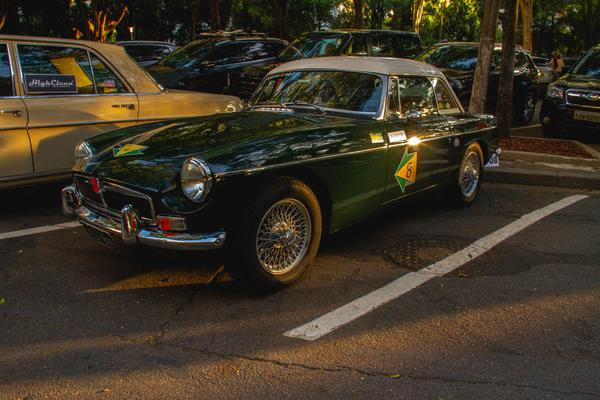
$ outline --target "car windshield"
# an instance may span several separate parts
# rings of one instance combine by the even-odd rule
[[[344,43],[347,35],[341,34],[309,34],[301,37],[290,44],[283,50],[279,56],[280,60],[292,60],[302,58],[307,58],[324,56],[328,56],[332,55],[338,51]]]
[[[376,75],[362,73],[335,71],[293,71],[267,77],[255,93],[250,101],[251,106],[263,103],[270,104],[308,104],[323,108],[357,112],[376,113],[379,109],[383,84],[382,79]]]
[[[433,65],[439,68],[453,69],[458,70],[469,71],[474,70],[477,62],[477,55],[478,51],[477,47],[471,46],[462,46],[443,45],[432,47],[416,58],[419,60]]]
[[[193,66],[201,60],[212,47],[210,41],[204,40],[193,42],[173,52],[158,63],[159,66],[173,68],[188,68]]]
[[[596,79],[600,79],[600,50],[594,50],[585,55],[577,65],[573,69],[572,73],[576,75],[582,75],[587,77]]]

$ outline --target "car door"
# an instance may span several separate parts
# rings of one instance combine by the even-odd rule
[[[30,174],[33,172],[31,149],[26,127],[28,118],[27,110],[23,101],[18,95],[12,61],[9,50],[9,42],[0,41],[0,181],[11,177]]]
[[[448,157],[450,129],[446,118],[438,112],[433,84],[427,77],[395,77],[390,80],[390,92],[386,132],[388,144],[388,169],[383,203],[391,202],[404,196],[435,186],[442,181],[449,168],[449,162]]]
[[[138,118],[138,103],[136,95],[124,84],[122,79],[96,54],[83,47],[68,45],[26,42],[16,44],[18,65],[22,79],[23,98],[29,113],[28,129],[33,158],[34,173],[58,172],[71,169],[73,162],[73,149],[78,141],[109,131],[135,124]]]

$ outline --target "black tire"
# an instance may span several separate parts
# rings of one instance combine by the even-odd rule
[[[537,101],[537,95],[533,92],[529,92],[523,102],[518,109],[515,114],[514,119],[516,125],[521,126],[529,125],[531,122],[535,113],[535,108]]]
[[[302,181],[289,177],[278,177],[270,181],[245,211],[240,222],[233,230],[229,241],[227,269],[239,284],[256,291],[267,291],[279,289],[297,280],[313,261],[320,243],[322,230],[322,218],[320,205],[313,191]],[[296,262],[272,262],[268,260],[280,260],[281,254],[295,254],[292,259]],[[285,213],[276,213],[282,210],[289,210],[295,217],[283,218]],[[291,249],[294,244],[298,244],[303,250]],[[264,251],[259,253],[258,247],[262,245]],[[281,270],[276,270],[280,265],[287,266]],[[281,221],[288,221],[292,218],[292,225]],[[307,221],[301,230],[302,221]],[[277,238],[265,238],[269,235]],[[271,230],[267,229],[271,223]]]
[[[469,145],[463,154],[462,160],[459,168],[447,190],[447,194],[451,202],[451,205],[455,207],[465,207],[469,206],[475,201],[480,190],[482,180],[484,160],[481,146],[475,142]],[[468,168],[474,169],[475,167],[476,179],[473,187],[469,187],[469,190],[465,190],[462,180],[468,178],[464,175],[469,173]],[[475,156],[477,156],[477,162],[475,162]]]

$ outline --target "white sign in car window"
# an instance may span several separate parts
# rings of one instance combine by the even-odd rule
[[[69,93],[74,94],[78,93],[75,76],[67,74],[25,74],[26,90],[28,94],[60,94]]]

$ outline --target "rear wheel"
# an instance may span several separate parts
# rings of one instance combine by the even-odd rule
[[[530,124],[532,120],[534,115],[537,98],[536,94],[532,92],[529,92],[525,100],[518,111],[515,116],[515,122],[521,126]]]
[[[463,207],[471,205],[476,199],[481,187],[481,180],[483,169],[483,154],[479,143],[472,143],[467,148],[464,153],[458,172],[448,189],[448,194],[454,206]]]
[[[293,178],[284,177],[276,179],[264,189],[250,206],[238,227],[233,231],[230,261],[227,268],[242,285],[261,290],[273,290],[291,283],[300,277],[314,258],[319,246],[322,228],[322,220],[320,207],[317,198],[309,187],[301,181]]]

